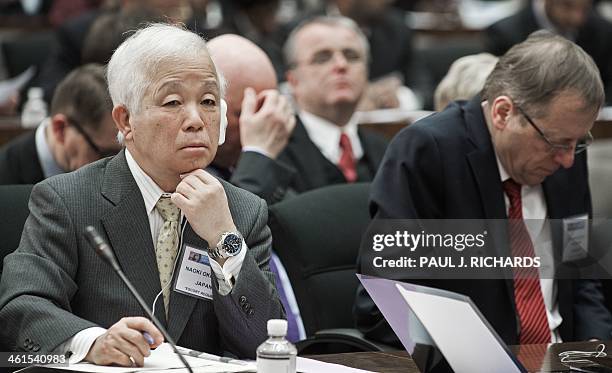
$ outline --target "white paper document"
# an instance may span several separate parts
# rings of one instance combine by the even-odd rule
[[[435,294],[409,290],[397,283],[397,289],[408,305],[427,330],[453,370],[457,373],[488,373],[492,372],[505,373],[518,373],[522,372],[502,343],[483,321],[470,302],[466,300]]]
[[[372,373],[374,372],[349,367],[337,364],[328,363],[306,358],[298,357],[296,363],[297,367],[297,372],[304,373]]]
[[[19,92],[19,90],[34,76],[36,69],[33,67],[31,67],[26,70],[17,76],[8,80],[2,81],[0,83],[0,105],[6,103],[11,97],[13,95]]]
[[[145,358],[143,367],[116,367],[102,366],[86,363],[85,362],[66,366],[56,366],[52,368],[68,371],[99,373],[121,373],[138,372],[171,370],[172,373],[179,373],[188,372],[169,344],[164,343],[152,351],[150,356]],[[234,372],[256,372],[256,367],[255,363],[249,363],[245,365],[232,364],[220,362],[188,356],[184,356],[191,367],[194,373]]]

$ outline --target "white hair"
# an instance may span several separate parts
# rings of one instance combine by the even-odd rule
[[[457,100],[468,100],[482,91],[486,80],[496,65],[498,58],[488,53],[480,53],[478,54],[465,56],[458,59],[452,64],[447,73],[437,87],[434,94],[434,104],[435,110],[440,111],[444,109],[450,102]]]
[[[141,108],[141,104],[147,89],[154,81],[153,80],[159,73],[160,69],[167,65],[180,63],[190,59],[209,58],[208,50],[204,39],[196,34],[180,26],[158,23],[152,23],[137,31],[123,42],[114,52],[108,64],[107,71],[108,89],[113,102],[113,106],[124,105],[130,113],[137,113]],[[226,83],[224,78],[217,68],[215,68],[221,97],[225,96]],[[120,131],[117,137],[120,143],[123,144],[123,136]]]

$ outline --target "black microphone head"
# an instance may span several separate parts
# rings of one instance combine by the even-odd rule
[[[112,251],[112,250],[104,240],[93,226],[88,226],[85,228],[86,232],[86,236],[96,252],[100,257],[116,271],[120,271],[120,268]]]

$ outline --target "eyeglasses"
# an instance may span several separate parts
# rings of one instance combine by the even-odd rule
[[[83,128],[77,121],[72,118],[68,117],[67,120],[69,124],[73,127],[84,137],[86,141],[89,145],[96,153],[100,158],[104,158],[109,156],[113,156],[117,154],[119,150],[113,149],[102,149],[96,145],[91,137]]]
[[[336,54],[335,50],[328,49],[324,49],[317,52],[305,63],[308,65],[318,65],[320,66],[325,65],[331,62]],[[336,52],[340,53],[347,63],[350,64],[356,63],[364,61],[364,56],[358,50],[351,48],[346,48]],[[293,67],[297,66],[299,63],[296,62],[292,64]]]
[[[561,151],[565,152],[570,151],[573,147],[574,154],[578,154],[584,152],[589,145],[591,145],[594,139],[590,131],[582,138],[577,141],[575,147],[569,144],[561,144],[552,142],[525,112],[522,108],[517,105],[516,107],[519,111],[525,118],[528,122],[537,132],[544,141],[550,146],[553,151]]]

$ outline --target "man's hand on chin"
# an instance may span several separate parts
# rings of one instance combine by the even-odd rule
[[[182,175],[182,179],[171,197],[173,203],[179,207],[196,233],[202,238],[208,242],[211,247],[216,245],[224,232],[233,231],[237,231],[230,212],[226,194],[224,189],[220,182],[213,176],[201,169],[197,169],[187,174]],[[222,267],[225,259],[217,259],[217,261]]]
[[[154,325],[151,321],[143,317],[127,317],[120,320],[109,328],[106,333],[97,338],[86,356],[84,360],[98,365],[143,366],[145,357],[150,355],[150,349],[158,347],[164,340],[162,334]],[[154,343],[150,345],[142,334],[146,332],[150,335]]]

